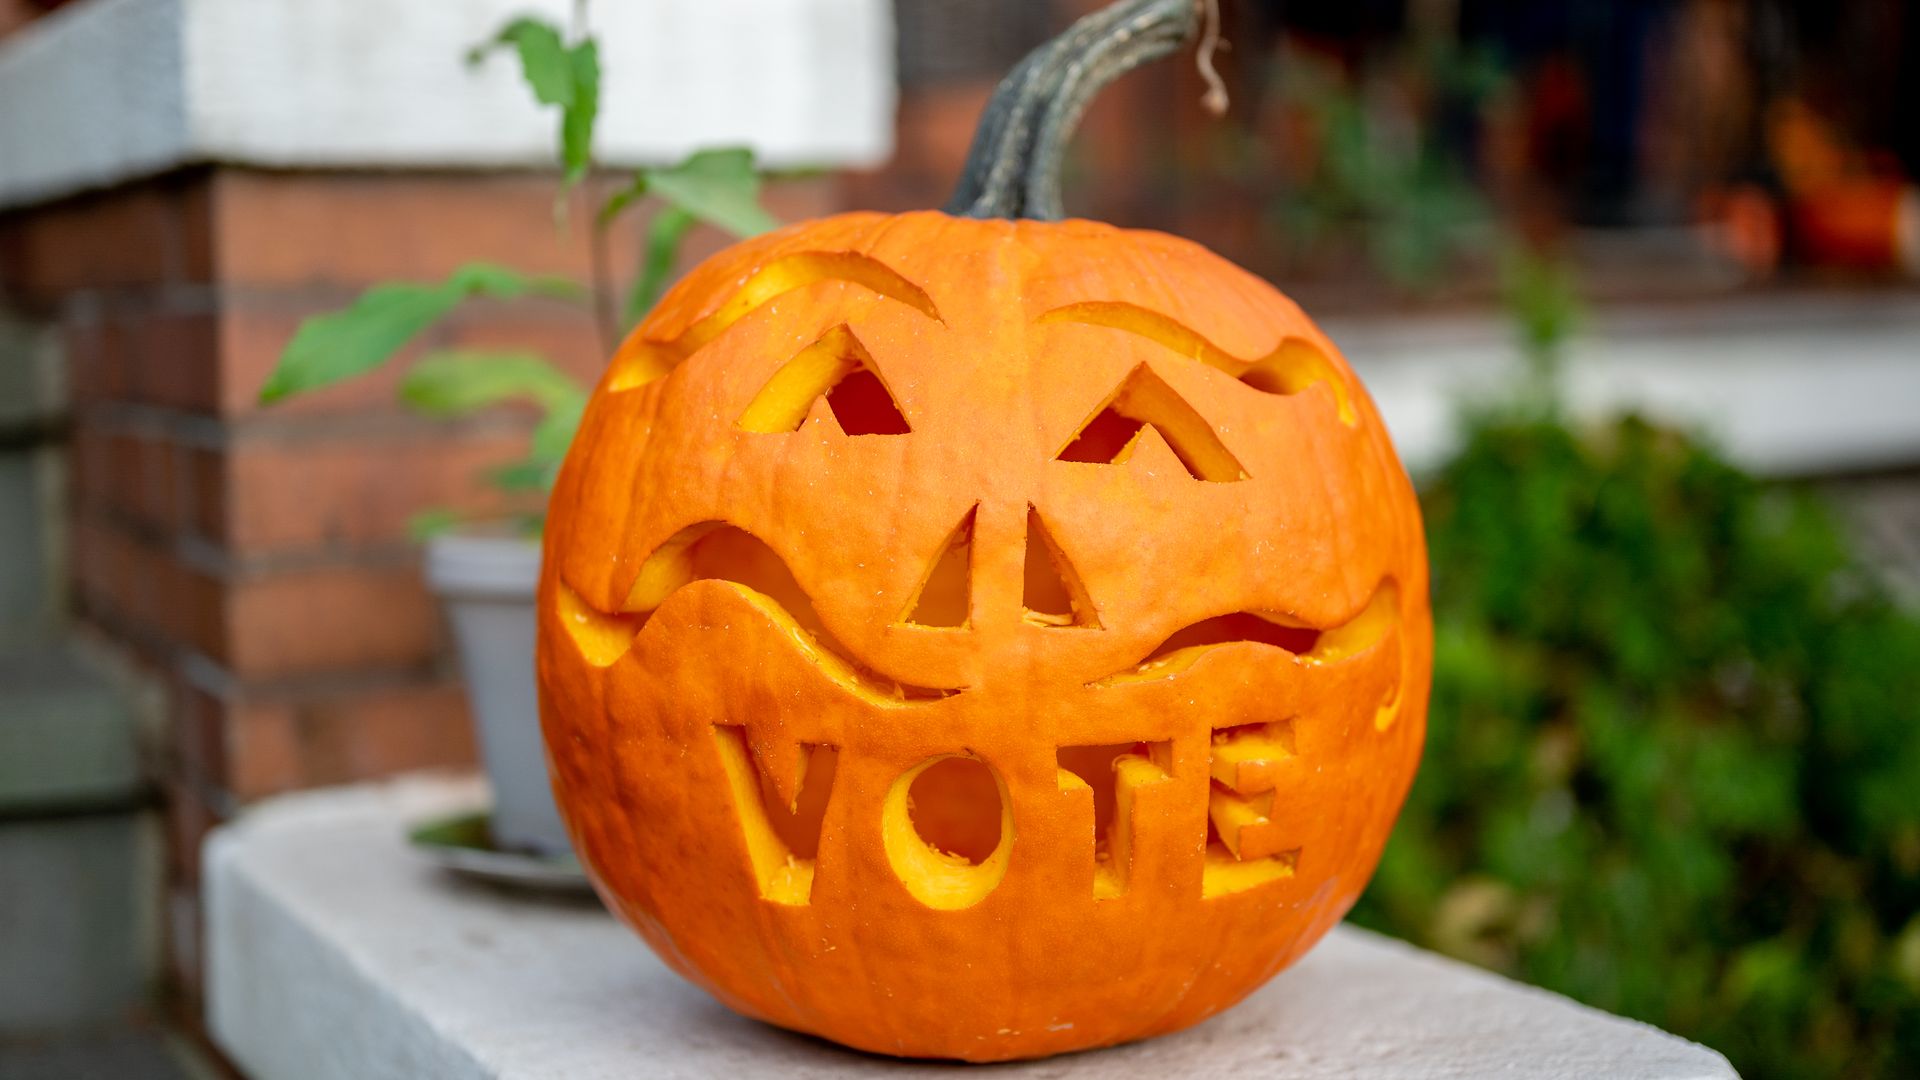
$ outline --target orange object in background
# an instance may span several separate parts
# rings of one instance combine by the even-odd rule
[[[1412,777],[1423,736],[1432,650],[1426,563],[1416,501],[1375,409],[1331,343],[1285,296],[1193,243],[1093,223],[975,220],[928,213],[831,217],[737,245],[694,270],[622,348],[593,398],[552,500],[539,614],[542,715],[557,792],[576,845],[604,897],[677,970],[745,1014],[877,1052],[986,1061],[1072,1051],[1181,1029],[1228,1007],[1303,953],[1345,914],[1369,878]]]
[[[1893,178],[1864,178],[1838,181],[1798,193],[1788,204],[1787,215],[1797,254],[1812,264],[1878,271],[1900,270],[1920,276],[1920,188]]]
[[[1710,192],[1701,200],[1698,218],[1704,225],[1709,243],[1728,254],[1753,278],[1766,278],[1778,268],[1782,258],[1784,239],[1784,226],[1779,205],[1770,193],[1757,185],[1744,184]]]
[[[1788,241],[1796,257],[1811,265],[1883,272],[1900,270],[1920,276],[1920,189],[1899,175],[1897,167],[1883,155],[1861,152],[1838,128],[1805,102],[1790,98],[1777,102],[1769,112],[1767,127],[1769,152],[1786,191],[1784,213]]]
[[[1836,127],[1809,104],[1797,98],[1788,97],[1773,102],[1767,111],[1765,125],[1768,154],[1784,188],[1795,195],[1832,187],[1858,175],[1862,167],[1859,155]]]

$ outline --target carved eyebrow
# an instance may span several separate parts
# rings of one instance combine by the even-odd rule
[[[1325,383],[1333,394],[1341,421],[1350,427],[1357,422],[1347,388],[1330,359],[1314,344],[1299,336],[1287,336],[1266,356],[1248,360],[1233,356],[1178,320],[1137,305],[1118,301],[1089,301],[1066,305],[1046,312],[1038,321],[1089,324],[1121,330],[1156,343],[1180,355],[1225,372],[1253,388],[1269,394],[1284,395],[1298,394],[1316,383]]]
[[[852,283],[904,304],[940,323],[941,317],[927,293],[878,260],[856,252],[802,252],[779,258],[756,269],[723,304],[669,341],[635,338],[616,357],[606,387],[614,393],[640,387],[670,373],[677,365],[737,321],[780,296],[822,281],[842,281]]]

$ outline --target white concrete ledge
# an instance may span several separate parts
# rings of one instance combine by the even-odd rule
[[[215,1039],[256,1080],[554,1078],[953,1075],[953,1067],[870,1057],[739,1018],[666,970],[635,936],[590,904],[542,901],[451,880],[408,849],[401,835],[405,824],[477,802],[481,790],[470,782],[417,779],[284,798],[261,806],[207,841],[209,1014]],[[1230,1011],[1185,1033],[1115,1049],[993,1069],[993,1076],[1077,1077],[1286,1076],[1291,1080],[1453,1078],[1605,1078],[1609,1080],[1722,1080],[1736,1076],[1721,1056],[1695,1044],[1356,930],[1341,928],[1297,966]]]
[[[546,165],[555,155],[555,120],[533,104],[512,57],[503,54],[469,70],[461,55],[515,15],[539,14],[565,24],[571,0],[323,0],[89,0],[48,15],[0,42],[0,209],[110,184],[196,161],[218,160],[289,167]],[[603,160],[621,166],[672,160],[699,146],[750,145],[772,164],[872,164],[891,152],[894,95],[891,9],[886,0],[608,0],[589,9],[601,42],[603,81],[598,147]]]
[[[1587,418],[1629,407],[1702,430],[1740,464],[1761,474],[1792,475],[1920,465],[1920,291],[1763,296],[1690,304],[1669,310],[1634,308],[1598,312],[1568,349],[1566,391],[1572,411]],[[1416,472],[1440,464],[1455,442],[1455,416],[1461,401],[1496,398],[1520,369],[1510,323],[1488,316],[1412,317],[1347,322],[1329,318],[1325,327],[1366,382],[1402,456]]]

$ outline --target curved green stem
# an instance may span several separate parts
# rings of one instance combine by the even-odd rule
[[[1056,220],[1063,216],[1060,175],[1066,147],[1087,106],[1106,85],[1137,66],[1172,53],[1198,34],[1202,10],[1196,0],[1122,0],[1079,20],[1063,34],[1030,53],[1001,81],[984,114],[960,180],[945,210],[958,216]]]

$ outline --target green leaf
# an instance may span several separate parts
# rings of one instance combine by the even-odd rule
[[[564,397],[549,404],[544,418],[534,431],[529,452],[532,459],[556,465],[564,457],[579,428],[587,401],[585,391],[575,390],[571,396]]]
[[[530,399],[549,411],[585,398],[585,388],[537,354],[526,352],[491,353],[447,350],[424,357],[409,370],[400,387],[400,399],[414,409],[435,416],[459,415],[513,399]]]
[[[1920,996],[1920,914],[1909,920],[1891,950],[1894,970],[1913,995]]]
[[[591,166],[593,136],[599,104],[600,74],[596,42],[591,36],[569,47],[557,25],[525,16],[507,23],[495,37],[469,51],[468,63],[479,63],[493,48],[512,47],[517,53],[523,75],[538,103],[560,109],[559,149],[568,185],[577,182]]]
[[[567,109],[575,104],[577,81],[574,74],[572,58],[557,26],[528,16],[508,22],[494,38],[471,49],[467,57],[469,64],[478,64],[493,48],[512,47],[517,51],[523,75],[538,102]]]
[[[583,301],[589,296],[588,291],[576,281],[555,275],[529,275],[497,264],[474,262],[459,267],[449,276],[447,284],[468,296],[481,295],[509,299],[525,296],[537,296],[556,299]]]
[[[455,306],[460,299],[443,286],[388,284],[370,289],[345,310],[303,320],[260,393],[261,403],[272,403],[295,393],[319,388],[378,367],[414,336]]]
[[[495,486],[506,492],[524,492],[550,489],[555,471],[555,463],[530,458],[488,470],[487,479]]]
[[[546,106],[569,108],[574,104],[574,74],[571,57],[558,26],[531,17],[521,17],[502,27],[496,35],[467,51],[467,63],[480,63],[492,49],[508,46],[520,54],[520,73],[534,92],[534,99]]]
[[[457,512],[444,506],[423,510],[411,516],[407,523],[407,530],[410,538],[417,542],[422,542],[450,530],[460,523],[461,515]]]
[[[568,183],[576,182],[585,175],[592,163],[592,143],[599,102],[600,76],[596,42],[590,38],[572,47],[567,54],[572,90],[571,100],[563,109],[561,132],[561,153]]]
[[[685,236],[695,222],[704,222],[743,238],[769,230],[780,223],[759,204],[761,177],[755,172],[752,152],[744,148],[699,150],[671,168],[640,170],[629,184],[609,198],[598,213],[597,225],[603,228],[643,196],[658,195],[666,205],[650,222],[641,270],[625,302],[624,315],[629,324],[645,316],[664,292]]]
[[[598,212],[595,219],[596,228],[604,228],[617,218],[630,206],[648,193],[646,176],[642,173],[635,176],[629,184],[617,191],[607,199]]]
[[[644,184],[644,190],[691,214],[694,218],[741,237],[751,236],[776,228],[780,223],[759,204],[760,177],[755,170],[752,151],[745,148],[699,150],[678,164],[667,168],[642,170],[635,184]]]
[[[587,389],[534,353],[441,352],[424,358],[409,371],[400,393],[408,404],[431,415],[456,415],[514,399],[528,399],[539,405],[544,415],[533,433],[526,459],[488,471],[489,482],[509,493],[549,489],[577,430],[588,399]]]
[[[294,394],[317,389],[374,369],[388,360],[409,341],[469,297],[513,298],[525,295],[580,297],[580,287],[562,279],[528,276],[500,266],[478,263],[461,266],[443,283],[386,283],[368,290],[346,309],[307,319],[299,326],[259,394],[261,403],[272,403]]]
[[[652,309],[666,289],[683,239],[696,220],[692,214],[678,206],[669,205],[661,210],[649,223],[642,269],[627,298],[624,315],[628,325],[637,322]]]
[[[1503,298],[1520,334],[1524,346],[1530,350],[1551,351],[1561,346],[1576,328],[1581,312],[1580,292],[1569,267],[1549,256],[1516,247],[1505,254],[1502,261]]]

